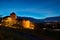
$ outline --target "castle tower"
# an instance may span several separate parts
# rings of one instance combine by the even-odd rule
[[[13,11],[10,15],[11,18],[13,19],[17,19],[17,17],[15,13]]]
[[[16,21],[17,17],[16,15],[13,11],[10,15],[11,19],[12,19],[12,23],[15,24],[17,20]]]

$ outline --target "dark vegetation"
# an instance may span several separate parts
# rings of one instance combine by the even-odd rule
[[[60,32],[55,32],[57,31],[53,32],[55,31],[38,31],[26,29],[17,29],[4,27],[0,27],[0,40],[56,40],[60,39]]]

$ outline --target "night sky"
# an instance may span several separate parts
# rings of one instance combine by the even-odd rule
[[[11,12],[15,12],[17,15],[18,16],[22,16],[31,17],[39,19],[42,19],[47,17],[60,16],[60,0],[0,0],[0,15],[5,16],[9,15]]]

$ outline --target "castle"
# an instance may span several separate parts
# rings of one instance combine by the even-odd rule
[[[21,23],[20,20],[18,21],[16,14],[14,12],[11,13],[10,16],[5,16],[5,17],[4,16],[2,21],[2,25],[6,26],[7,27],[17,28],[17,27],[22,26],[23,28],[27,28],[27,29],[34,29],[34,23],[31,22],[31,21],[25,19],[21,20]],[[17,24],[19,24],[17,25]],[[18,25],[20,25],[18,26]],[[17,25],[17,26],[16,26]]]

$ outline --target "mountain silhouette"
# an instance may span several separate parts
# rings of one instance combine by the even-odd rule
[[[40,23],[42,21],[43,23],[43,20],[41,19],[37,19],[30,17],[19,17],[18,15],[17,19],[23,19],[28,20],[35,23]]]
[[[44,22],[60,22],[60,16],[56,16],[58,17],[49,17],[44,19]]]
[[[57,22],[55,21],[60,22],[60,16],[54,17],[48,17],[44,19],[37,19],[30,17],[19,17],[19,16],[16,18],[20,19],[24,19],[32,21],[30,22],[38,23],[49,22]]]

